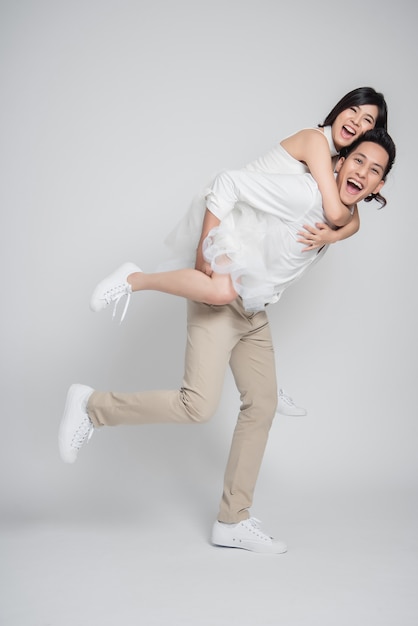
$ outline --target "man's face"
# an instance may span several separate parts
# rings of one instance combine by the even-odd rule
[[[384,184],[382,178],[387,165],[389,157],[385,149],[381,146],[373,142],[364,141],[357,148],[346,157],[339,160],[336,167],[337,177],[337,185],[341,200],[345,205],[350,206],[361,201],[369,195],[373,193],[378,193]]]

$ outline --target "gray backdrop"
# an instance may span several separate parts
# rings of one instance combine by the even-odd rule
[[[186,210],[193,195],[220,169],[239,168],[269,149],[285,135],[320,122],[344,92],[368,84],[385,93],[389,108],[389,129],[399,148],[396,166],[384,191],[389,203],[381,212],[371,205],[361,205],[361,229],[357,236],[333,247],[322,262],[269,311],[276,346],[279,384],[310,411],[306,418],[280,418],[274,424],[259,483],[255,514],[288,494],[309,495],[380,492],[397,503],[397,494],[416,495],[417,460],[416,357],[417,352],[416,311],[416,127],[417,7],[412,0],[336,3],[326,0],[311,2],[247,1],[21,0],[0,2],[1,167],[2,417],[0,489],[2,520],[126,518],[151,510],[154,514],[172,507],[201,511],[211,520],[216,515],[224,465],[239,403],[238,394],[228,373],[221,405],[212,422],[203,426],[152,426],[103,430],[95,435],[74,466],[62,465],[57,450],[57,430],[69,384],[79,381],[100,389],[127,390],[177,387],[181,381],[185,332],[185,302],[167,295],[150,293],[134,296],[124,325],[111,324],[109,311],[94,316],[87,303],[96,282],[126,259],[153,270],[164,255],[164,237]]]

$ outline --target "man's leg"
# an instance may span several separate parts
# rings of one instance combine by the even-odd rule
[[[241,408],[234,433],[225,475],[224,489],[219,513],[218,520],[227,523],[236,523],[248,518],[256,482],[263,457],[270,429],[275,413],[277,401],[277,393],[275,363],[272,341],[267,315],[263,312],[252,315],[252,328],[241,339],[232,351],[230,363],[236,383],[241,395]]]
[[[211,306],[192,302],[188,302],[188,328],[184,378],[182,387],[178,390],[147,391],[134,393],[99,392],[83,385],[73,385],[68,394],[59,434],[60,452],[64,461],[71,463],[76,460],[79,449],[90,438],[94,427],[159,423],[197,423],[207,421],[217,408],[222,388],[226,369],[233,348],[239,340],[241,333],[236,324],[236,313],[233,307],[223,306]]]
[[[133,393],[94,392],[89,398],[87,409],[94,426],[109,426],[174,422],[183,423],[197,423],[207,421],[213,414],[218,404],[231,351],[238,340],[232,324],[233,317],[227,307],[217,307],[188,301],[187,340],[183,383],[179,390],[142,391]]]
[[[272,343],[267,318],[264,312],[255,314],[251,320],[253,328],[243,336],[232,352],[231,365],[237,385],[241,394],[241,408],[234,433],[225,475],[224,488],[219,514],[212,531],[212,543],[224,547],[240,548],[260,553],[281,554],[288,550],[284,542],[273,538],[262,529],[260,521],[253,517],[249,517],[249,509],[252,504],[254,491],[277,401],[275,366]]]

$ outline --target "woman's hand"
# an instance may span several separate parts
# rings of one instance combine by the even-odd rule
[[[332,244],[338,240],[337,232],[324,223],[316,223],[315,226],[304,224],[302,230],[297,233],[299,237],[297,241],[301,243],[305,246],[301,251],[309,251],[320,248],[327,244]]]

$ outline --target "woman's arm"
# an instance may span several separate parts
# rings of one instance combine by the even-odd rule
[[[212,269],[210,265],[205,260],[203,256],[202,247],[203,242],[210,230],[220,224],[220,220],[212,213],[207,209],[206,209],[203,221],[202,230],[196,253],[195,269],[199,270],[211,277],[212,273]]]
[[[348,224],[336,230],[331,229],[326,223],[317,223],[313,226],[308,224],[304,225],[302,230],[298,232],[299,238],[297,241],[306,246],[302,251],[308,251],[322,247],[327,244],[332,244],[352,236],[359,230],[360,224],[359,214],[357,206],[355,206],[352,219]]]
[[[323,199],[323,203],[324,213],[328,222],[334,226],[341,227],[346,225],[352,220],[352,216],[348,207],[343,204],[340,199],[333,171],[328,142],[324,134],[313,129],[305,129],[282,141],[281,144],[286,151],[296,159],[306,164],[310,172],[315,179],[317,183]]]

